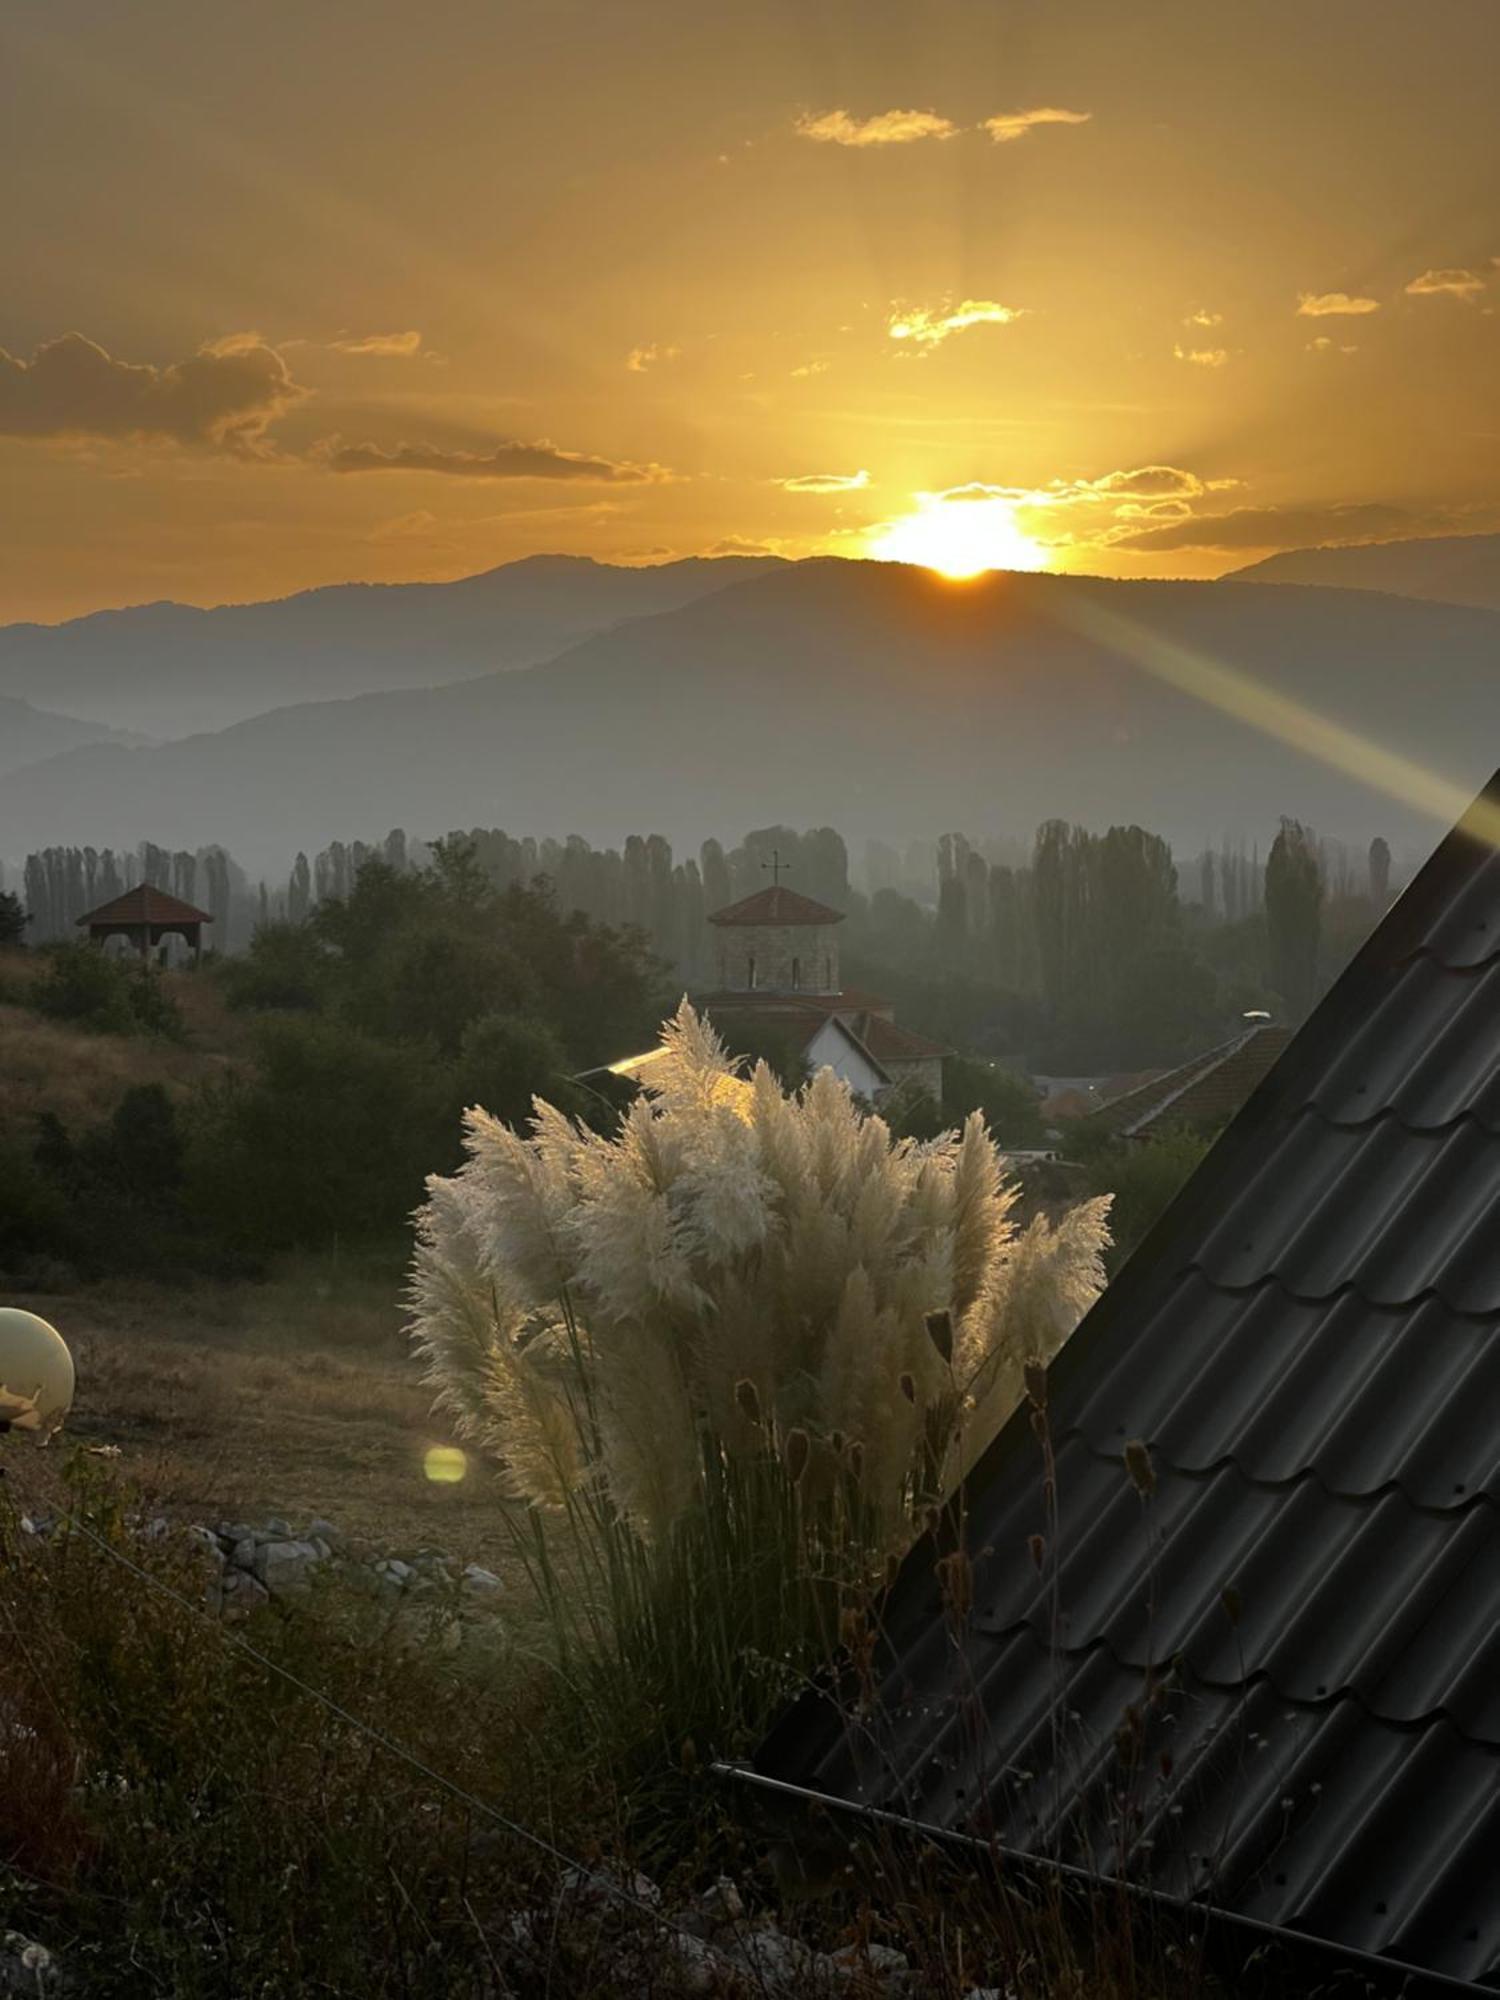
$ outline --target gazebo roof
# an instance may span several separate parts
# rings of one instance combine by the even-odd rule
[[[806,897],[784,886],[775,884],[710,914],[708,922],[721,926],[820,926],[843,922],[844,913]]]
[[[182,924],[202,925],[213,922],[212,915],[152,884],[143,883],[76,919],[78,927],[95,928],[103,926],[174,926]]]

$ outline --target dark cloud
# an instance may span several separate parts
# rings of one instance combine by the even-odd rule
[[[0,350],[0,435],[34,438],[162,439],[189,445],[252,454],[265,451],[267,426],[302,395],[280,354],[255,334],[236,335],[201,348],[196,354],[162,368],[120,361],[79,333],[69,332],[38,347],[29,362]]]
[[[372,443],[346,445],[327,440],[321,451],[331,469],[338,473],[391,472],[435,473],[470,478],[504,480],[530,479],[622,483],[656,482],[667,476],[662,469],[562,450],[544,442],[503,441],[486,450],[446,449],[426,444],[401,443],[388,450]]]
[[[1341,545],[1446,532],[1454,525],[1452,516],[1441,510],[1419,511],[1387,503],[1353,503],[1326,507],[1274,507],[1233,509],[1216,516],[1191,518],[1111,536],[1113,547],[1149,551],[1196,549],[1244,550]]]

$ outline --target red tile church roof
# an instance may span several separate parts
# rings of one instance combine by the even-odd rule
[[[783,885],[769,887],[711,914],[707,921],[719,926],[808,926],[833,924],[844,920],[844,913],[806,897]]]

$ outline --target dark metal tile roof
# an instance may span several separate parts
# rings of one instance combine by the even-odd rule
[[[1500,1989],[1500,855],[1462,827],[1444,843],[1052,1367],[1047,1388],[1057,1496],[1050,1512],[1029,1411],[1007,1426],[965,1487],[974,1609],[956,1628],[938,1591],[930,1538],[913,1551],[884,1610],[878,1700],[851,1714],[814,1695],[792,1709],[763,1751],[761,1768],[813,1790],[1133,1879],[1283,1928]],[[1157,1487],[1143,1499],[1121,1464],[1127,1439],[1148,1444]]]

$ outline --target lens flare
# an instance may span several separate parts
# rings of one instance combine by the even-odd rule
[[[465,1478],[467,1471],[467,1458],[463,1450],[452,1446],[433,1446],[427,1450],[424,1459],[424,1474],[430,1482],[441,1484],[458,1484]]]

